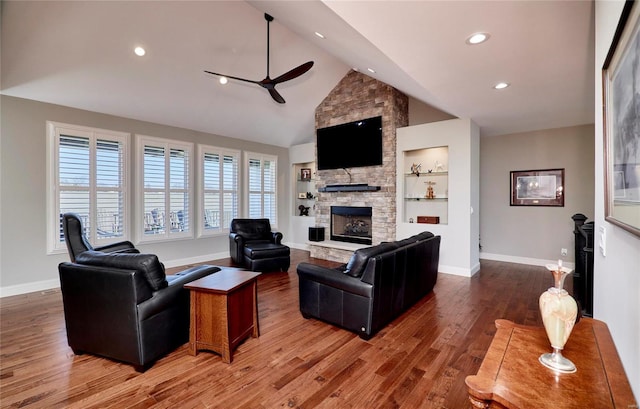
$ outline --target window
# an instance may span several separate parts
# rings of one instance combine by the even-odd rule
[[[272,226],[277,226],[277,202],[276,198],[277,188],[277,157],[273,156],[253,153],[246,153],[245,158],[245,166],[247,170],[247,180],[248,191],[247,200],[248,216],[251,218],[268,218]]]
[[[199,145],[198,155],[199,159],[199,178],[200,182],[199,197],[199,235],[210,235],[228,231],[232,219],[238,217],[238,181],[239,151],[223,149],[209,146]]]
[[[140,241],[162,240],[193,236],[192,221],[191,191],[191,168],[192,144],[143,136],[138,136],[138,158],[141,168],[138,172],[139,193],[138,210],[139,220],[137,228],[139,233]]]
[[[127,197],[126,178],[126,162],[129,134],[52,122],[47,122],[48,179],[49,190],[47,208],[47,246],[48,254],[66,250],[62,228],[61,215],[67,212],[77,213],[81,218],[88,239],[95,247],[128,238],[126,210]]]

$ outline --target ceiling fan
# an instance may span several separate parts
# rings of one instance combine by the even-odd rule
[[[313,61],[309,61],[273,79],[270,78],[269,73],[269,24],[274,18],[268,14],[266,12],[264,16],[267,23],[267,75],[263,80],[259,81],[251,80],[233,76],[213,72],[205,70],[205,73],[216,75],[222,78],[228,78],[240,81],[256,84],[266,89],[274,100],[279,103],[284,104],[285,102],[284,98],[276,91],[275,86],[280,83],[294,79],[304,74],[312,67],[314,63]]]

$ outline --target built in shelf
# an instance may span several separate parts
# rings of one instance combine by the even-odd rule
[[[437,176],[444,176],[448,175],[448,171],[444,171],[440,172],[426,172],[422,173],[422,172],[417,175],[413,173],[405,173],[404,175],[407,177],[418,177]]]
[[[406,201],[438,201],[443,202],[448,201],[448,198],[443,198],[439,197],[433,198],[427,198],[423,197],[421,198],[405,198]]]

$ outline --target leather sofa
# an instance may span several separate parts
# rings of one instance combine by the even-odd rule
[[[59,269],[68,343],[75,354],[89,353],[132,364],[138,372],[146,370],[158,359],[189,340],[190,312],[189,291],[183,288],[184,284],[219,271],[218,267],[204,265],[190,268],[174,275],[166,275],[164,267],[155,255],[149,254],[108,253],[90,250],[76,254],[74,263],[66,262],[59,264]]]
[[[368,339],[431,291],[436,284],[437,278],[441,237],[428,232],[424,232],[409,238],[356,250],[347,264],[334,268],[329,268],[307,263],[298,264],[300,311],[305,318],[315,318],[357,333],[362,339]]]
[[[282,233],[271,230],[269,219],[262,218],[260,219],[233,219],[231,223],[229,237],[230,255],[233,262],[253,271],[269,272],[272,271],[288,271],[290,264],[290,248],[280,242],[283,237]]]

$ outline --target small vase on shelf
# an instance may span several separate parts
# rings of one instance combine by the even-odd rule
[[[544,354],[539,357],[539,361],[545,366],[554,370],[565,373],[571,373],[576,372],[576,367],[572,362],[563,356],[561,352],[565,345],[571,333],[577,317],[577,302],[563,289],[565,277],[571,272],[571,269],[561,267],[563,261],[559,260],[557,265],[550,264],[545,267],[552,272],[554,279],[554,287],[550,288],[541,295],[539,299],[539,305],[542,318],[545,329],[554,352]]]

